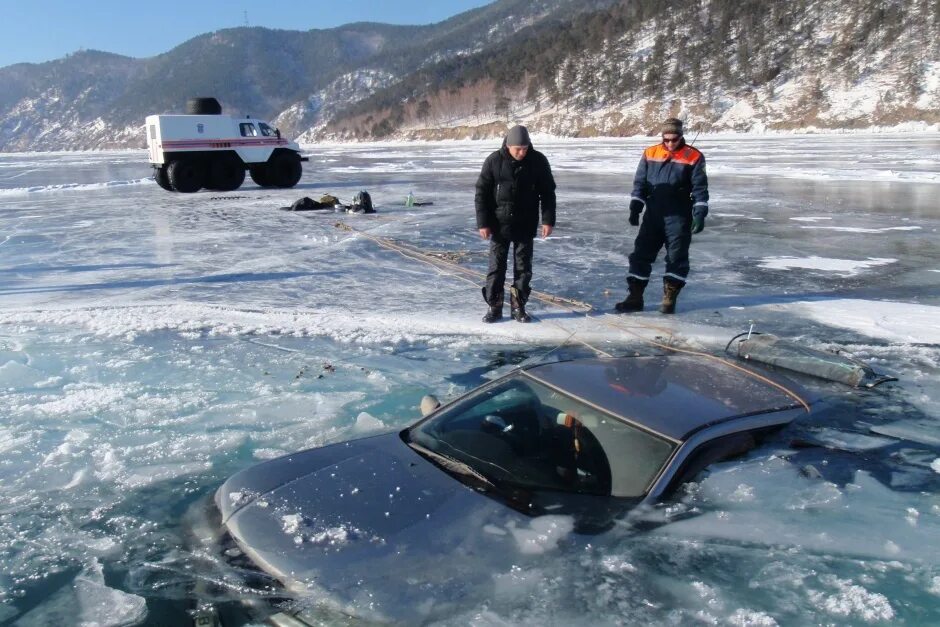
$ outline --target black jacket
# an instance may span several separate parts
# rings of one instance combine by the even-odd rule
[[[541,212],[541,224],[554,226],[556,205],[555,184],[547,158],[531,146],[525,157],[518,162],[512,158],[504,141],[502,148],[494,152],[486,159],[476,184],[475,204],[477,228],[492,228],[496,237],[512,240],[532,239],[536,236]]]

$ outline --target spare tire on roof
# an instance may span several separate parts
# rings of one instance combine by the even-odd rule
[[[187,100],[187,114],[212,115],[217,115],[222,113],[221,106],[217,99],[213,97],[195,97]]]

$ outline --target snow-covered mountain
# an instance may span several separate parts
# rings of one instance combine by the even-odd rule
[[[471,57],[448,60],[425,69],[353,106],[322,129],[320,137],[361,138],[384,136],[407,138],[482,137],[504,130],[507,120],[524,122],[536,130],[563,136],[626,135],[648,132],[666,115],[678,115],[703,131],[755,131],[824,128],[828,129],[938,125],[940,121],[940,4],[933,0],[800,0],[784,3],[718,0],[672,1],[634,1],[579,15],[564,23],[545,22]]]
[[[226,110],[274,120],[287,135],[305,140],[343,139],[482,137],[500,135],[508,122],[522,121],[539,131],[565,136],[630,135],[648,131],[665,114],[681,115],[698,129],[747,131],[940,124],[940,5],[934,0],[796,0],[789,3],[657,0],[501,0],[428,27],[358,23],[327,30],[293,31],[241,27],[205,34],[151,59],[136,59],[95,51],[84,51],[44,64],[19,64],[0,69],[0,151],[142,147],[145,142],[141,124],[148,113],[181,112],[187,96],[216,95]]]
[[[323,123],[322,118],[430,64],[488,48],[527,27],[547,19],[567,19],[582,12],[611,6],[616,0],[501,0],[436,24],[412,27],[360,22],[326,30],[293,31],[252,28],[226,29],[196,37],[161,55],[146,59],[135,59],[97,51],[82,51],[48,63],[11,65],[0,70],[0,151],[138,147],[144,145],[143,120],[148,114],[182,112],[187,97],[211,95],[219,98],[225,110],[280,121],[285,132],[294,137]]]

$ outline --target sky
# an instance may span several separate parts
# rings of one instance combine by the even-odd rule
[[[270,0],[260,3],[207,0],[200,2],[165,0],[158,3],[127,2],[123,0],[101,0],[81,3],[68,0],[35,0],[28,2],[2,2],[5,28],[3,45],[0,49],[0,67],[23,62],[37,63],[59,58],[82,49],[95,49],[143,59],[165,52],[195,36],[217,30],[246,25],[295,30],[332,27],[353,22],[368,21],[401,24],[423,24],[434,23],[470,9],[489,4],[492,0],[326,0]]]

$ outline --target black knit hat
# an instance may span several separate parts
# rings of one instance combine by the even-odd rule
[[[520,125],[516,125],[509,130],[506,136],[506,146],[528,146],[532,144],[526,127]]]
[[[663,123],[661,129],[661,134],[676,134],[682,136],[683,134],[683,123],[680,119],[671,117],[666,119]]]

